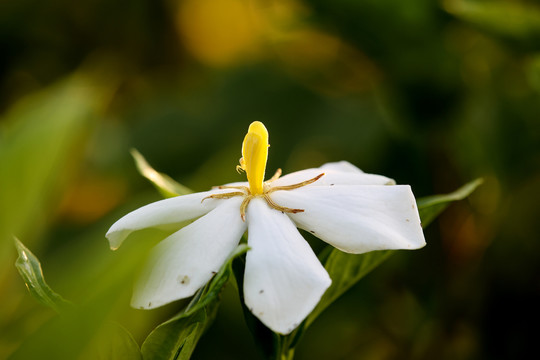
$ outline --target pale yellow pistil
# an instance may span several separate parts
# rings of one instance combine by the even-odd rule
[[[221,199],[226,199],[237,196],[245,196],[240,208],[241,219],[245,221],[246,210],[249,203],[254,197],[263,197],[269,206],[279,211],[290,213],[294,213],[303,212],[303,209],[293,209],[281,206],[277,204],[271,199],[270,194],[275,191],[284,190],[293,190],[310,184],[321,178],[324,174],[324,172],[311,179],[296,184],[271,187],[270,183],[277,179],[281,176],[281,169],[278,169],[272,178],[264,183],[264,177],[268,153],[268,132],[261,122],[256,121],[251,124],[245,137],[242,147],[242,156],[237,170],[245,171],[248,179],[249,186],[219,186],[218,189],[233,189],[241,191],[233,191],[229,193],[216,194],[205,197],[202,201],[208,198]]]

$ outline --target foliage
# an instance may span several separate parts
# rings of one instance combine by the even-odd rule
[[[19,240],[15,238],[15,243],[19,256],[16,261],[15,265],[32,296],[43,304],[52,308],[59,313],[65,308],[72,306],[72,304],[61,296],[53,291],[46,283],[43,275],[40,262]]]
[[[78,308],[51,289],[45,281],[39,261],[19,240],[15,239],[15,244],[19,253],[16,266],[27,286],[31,295],[43,304],[55,310],[60,314],[46,323],[34,334],[23,343],[16,352],[11,355],[9,359],[21,359],[38,358],[43,354],[59,359],[80,357],[84,359],[112,360],[117,359],[142,359],[138,346],[128,330],[115,323],[108,323],[103,320],[101,309],[95,308],[95,304]],[[80,336],[71,336],[72,332],[80,333]],[[69,338],[69,342],[62,340]],[[92,316],[87,316],[89,311]]]
[[[485,181],[468,200],[454,204],[425,232],[429,243],[422,251],[394,256],[379,270],[362,279],[362,286],[351,286],[355,275],[346,281],[339,305],[317,310],[321,315],[308,321],[308,329],[291,338],[258,335],[270,349],[294,349],[297,360],[386,357],[399,359],[524,358],[535,352],[538,288],[540,242],[536,241],[540,178],[539,169],[540,58],[539,7],[533,0],[447,0],[443,1],[347,0],[200,0],[133,2],[23,0],[7,2],[0,13],[0,112],[0,357],[77,359],[100,344],[110,358],[123,357],[107,345],[131,341],[114,324],[121,323],[140,345],[157,324],[182,312],[183,302],[147,312],[128,309],[131,285],[140,261],[165,233],[142,232],[113,254],[102,235],[119,216],[159,198],[134,169],[129,150],[138,148],[161,173],[145,171],[161,177],[162,195],[181,194],[171,177],[197,192],[240,179],[234,171],[246,125],[255,120],[264,121],[272,134],[268,172],[281,167],[284,173],[345,159],[369,172],[390,176],[402,184],[411,184],[415,194],[441,194],[479,176]],[[212,327],[200,339],[193,358],[257,358],[234,291],[226,287]],[[30,296],[15,266],[18,250],[13,245],[14,235],[39,257],[43,270],[23,261]],[[365,254],[363,263],[350,260],[352,274],[363,276],[392,253]],[[447,205],[427,199],[424,225]],[[330,267],[330,249],[320,254]],[[62,297],[75,304],[63,306]],[[232,265],[241,267],[241,255]]]
[[[175,181],[167,175],[154,170],[137,150],[133,149],[132,148],[131,153],[135,161],[139,173],[149,180],[163,196],[167,198],[192,193],[190,189]]]

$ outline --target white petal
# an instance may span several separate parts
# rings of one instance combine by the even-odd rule
[[[323,164],[320,168],[321,169],[327,170],[331,170],[343,172],[362,173],[363,173],[363,171],[354,165],[347,161],[340,161],[338,162],[332,162]]]
[[[207,213],[220,204],[220,200],[210,199],[206,199],[201,203],[202,199],[212,194],[219,193],[230,192],[230,190],[212,190],[214,191],[203,192],[180,196],[151,203],[125,215],[113,224],[106,234],[112,249],[117,249],[131,232],[142,229],[152,227],[163,227],[175,224],[179,224],[184,221],[197,218]]]
[[[352,185],[394,185],[395,181],[394,180],[381,175],[362,173],[364,172],[348,171],[334,170],[335,166],[330,166],[330,168],[315,168],[298,171],[284,176],[272,182],[271,187],[290,185],[300,183],[311,179],[323,173],[326,174],[318,180],[308,186],[308,187],[317,186]]]
[[[357,186],[305,187],[289,191],[277,191],[270,196],[279,205],[305,211],[289,215],[299,227],[312,233],[316,236],[343,251],[353,253],[363,253],[375,250],[392,249],[416,249],[425,246],[425,240],[420,224],[420,220],[414,196],[408,185],[385,186],[369,185],[371,186]]]
[[[234,250],[246,229],[246,225],[241,219],[240,212],[241,196],[225,200],[218,200],[222,203],[209,213],[160,242],[152,251],[136,283],[131,304],[135,308],[151,309],[166,304],[175,300],[191,296],[207,282],[208,282]]]
[[[247,210],[248,234],[248,244],[251,249],[247,254],[244,283],[244,290],[245,302],[250,311],[268,327],[275,332],[282,334],[288,334],[298,326],[313,309],[331,283],[329,276],[313,252],[309,245],[302,237],[291,220],[285,215],[278,211],[269,208],[265,201],[260,198],[255,198],[250,203]]]
[[[249,183],[247,182],[232,182],[234,183],[228,183],[223,185],[223,186],[227,186],[244,187],[249,187]]]

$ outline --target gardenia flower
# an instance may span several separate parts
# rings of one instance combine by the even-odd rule
[[[425,242],[414,197],[409,185],[395,185],[394,181],[384,176],[367,174],[347,162],[330,163],[318,168],[303,170],[280,177],[281,171],[265,182],[264,177],[268,151],[268,133],[262,122],[252,122],[243,143],[239,169],[246,172],[248,182],[230,184],[205,192],[175,197],[153,203],[131,212],[113,224],[107,234],[112,249],[117,249],[131,232],[145,228],[179,226],[187,220],[197,219],[163,240],[153,249],[135,285],[131,305],[136,308],[151,309],[190,296],[207,283],[236,248],[243,234],[248,230],[248,251],[246,257],[244,284],[245,303],[252,313],[276,333],[287,334],[294,330],[314,308],[331,283],[330,277],[307,242],[296,228],[305,230],[342,251],[356,254],[385,249],[417,249],[423,247]]]

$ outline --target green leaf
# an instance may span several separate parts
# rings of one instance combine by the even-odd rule
[[[138,345],[131,335],[131,333],[119,324],[114,322],[110,322],[105,324],[104,328],[99,332],[97,336],[89,345],[81,357],[80,360],[110,360],[125,359],[134,360],[143,359]]]
[[[537,6],[528,5],[526,2],[504,1],[482,1],[460,0],[448,0],[444,2],[445,10],[451,14],[462,20],[476,25],[488,31],[502,35],[507,37],[511,37],[522,40],[536,40],[540,32],[540,11]]]
[[[306,321],[308,327],[321,312],[346,291],[395,252],[395,250],[375,251],[363,254],[348,254],[333,248],[329,247],[330,254],[322,253],[320,257],[325,258],[325,267],[332,279],[332,284],[326,292],[317,306],[314,310],[308,317]],[[423,228],[431,223],[451,202],[461,200],[468,196],[482,183],[483,179],[477,179],[468,183],[451,193],[442,195],[436,195],[422,198],[417,200],[417,204]]]
[[[135,161],[139,173],[151,182],[164,197],[168,198],[192,193],[193,191],[185,186],[177,182],[167,175],[159,172],[150,166],[143,156],[136,149],[132,149],[131,154]]]
[[[137,344],[128,331],[115,322],[108,321],[108,315],[117,296],[116,292],[122,292],[125,277],[116,263],[116,270],[121,273],[110,276],[113,282],[109,284],[108,288],[91,301],[81,306],[76,306],[66,300],[50,288],[45,281],[39,260],[18,240],[14,239],[19,255],[15,265],[23,278],[31,294],[42,303],[55,309],[59,314],[46,322],[27,338],[9,358],[13,360],[45,358],[58,359],[108,360],[125,359],[141,359],[141,353]],[[131,251],[129,258],[137,258],[137,252]]]
[[[14,238],[15,244],[19,255],[16,261],[15,265],[32,296],[45,305],[52,308],[59,313],[67,308],[72,307],[73,304],[66,300],[61,296],[52,290],[47,284],[44,278],[40,262],[31,251],[27,248],[16,238]]]
[[[315,319],[333,302],[365,276],[393,254],[396,250],[373,251],[365,254],[349,254],[328,246],[319,256],[332,280],[332,284],[322,297],[320,301],[313,311],[299,327],[292,333],[288,335],[281,340],[281,344],[285,343],[293,349],[305,329],[312,324]],[[476,179],[451,193],[442,195],[436,195],[418,199],[417,203],[423,227],[425,227],[435,219],[451,202],[461,200],[468,196],[482,183],[482,179]]]
[[[306,327],[310,325],[321,312],[333,302],[338,299],[341,295],[390,256],[393,252],[392,250],[374,251],[363,254],[353,254],[345,253],[336,249],[332,249],[325,263],[325,267],[329,274],[332,280],[332,284],[322,297],[321,300],[306,320]]]
[[[199,291],[194,297],[186,309],[174,317],[154,329],[144,342],[142,346],[142,352],[145,360],[178,359],[189,359],[195,348],[198,341],[204,332],[214,319],[219,305],[219,295],[223,288],[227,283],[232,273],[232,264],[234,259],[248,251],[249,247],[244,244],[240,244],[237,248],[207,286]]]
[[[100,114],[109,103],[117,84],[117,77],[107,70],[109,65],[105,63],[92,61],[79,71],[61,81],[23,97],[7,110],[0,119],[0,279],[4,276],[11,263],[8,258],[13,235],[32,241],[39,239],[39,235],[47,225],[47,221],[59,205],[58,196],[72,178],[84,155],[91,131],[101,117]]]
[[[428,225],[445,209],[449,206],[451,202],[462,200],[469,196],[477,187],[483,183],[483,179],[479,178],[464,185],[452,193],[440,195],[435,195],[421,198],[417,200],[417,204],[419,211],[422,224],[424,228]]]

